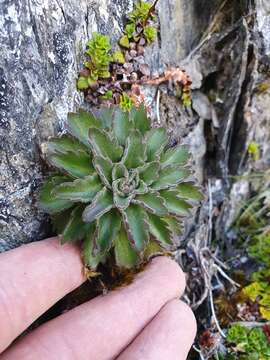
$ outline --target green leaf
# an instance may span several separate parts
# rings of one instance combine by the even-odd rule
[[[145,135],[145,133],[151,129],[151,123],[148,117],[147,118],[147,113],[145,108],[143,104],[142,104],[139,109],[138,109],[134,107],[131,111],[131,118],[133,121],[135,129],[137,129],[142,133],[140,134]]]
[[[89,87],[88,78],[86,77],[80,76],[77,81],[77,88],[80,90],[84,90],[88,88]]]
[[[154,182],[150,187],[156,190],[169,188],[175,186],[185,179],[190,175],[189,171],[186,169],[179,169],[179,167],[173,166],[168,166],[168,167],[161,169],[158,180]]]
[[[52,192],[53,196],[54,196],[62,200],[69,200],[73,202],[90,202],[94,198],[98,191],[100,191],[103,187],[97,175],[91,175],[81,179],[77,179],[72,182],[66,182],[59,185],[54,188]]]
[[[112,173],[112,177],[113,181],[114,181],[121,178],[128,177],[128,171],[126,167],[122,164],[121,163],[117,163],[116,165],[115,163]]]
[[[179,220],[178,220],[172,216],[167,216],[162,218],[167,224],[171,232],[172,233],[178,237],[182,235],[182,228],[181,228]]]
[[[105,131],[97,129],[98,128],[90,128],[89,133],[89,142],[91,146],[93,153],[97,156],[101,156],[109,159],[113,162],[118,162],[121,158],[123,151],[122,147],[116,144],[116,141],[113,141],[108,135]]]
[[[52,214],[51,217],[53,231],[57,234],[62,234],[69,221],[71,214],[74,208],[75,204],[73,202],[73,207],[66,210],[64,210],[58,213]]]
[[[96,270],[96,269],[99,264],[99,263],[104,261],[104,255],[100,254],[101,253],[95,254],[94,253],[95,244],[96,238],[96,225],[95,223],[91,223],[90,225],[89,223],[89,229],[84,239],[83,244],[83,257],[85,265],[89,267],[92,270]]]
[[[124,156],[123,154],[123,160],[122,160],[125,166],[129,169],[136,168],[144,164],[145,158],[145,147],[144,147],[141,134],[137,131],[133,130],[127,140]]]
[[[89,147],[89,144],[88,135],[90,127],[93,127],[100,128],[101,126],[100,122],[95,118],[93,114],[80,110],[79,113],[69,113],[68,116],[68,130],[71,134],[88,147]]]
[[[123,53],[121,52],[123,51],[117,50],[113,53],[113,62],[120,64],[124,64],[125,62],[125,58]]]
[[[122,179],[120,178],[121,179],[114,180],[112,184],[113,190],[113,198],[115,206],[120,210],[125,210],[129,205],[134,195],[132,194],[129,196],[124,196],[119,190],[119,183],[121,183]]]
[[[172,245],[171,235],[172,237],[172,235],[169,228],[167,223],[158,216],[148,213],[148,218],[149,228],[150,232],[156,239],[164,248],[168,248],[168,246]]]
[[[98,231],[98,235],[96,241],[97,246],[100,252],[103,253],[110,250],[114,240],[117,236],[119,232],[121,224],[121,218],[119,213],[116,209],[112,209],[112,210],[103,215],[98,219],[97,223]]]
[[[143,258],[148,261],[152,258],[157,255],[164,255],[164,250],[160,245],[159,243],[155,241],[150,239],[150,240],[146,246],[145,250],[144,251]]]
[[[94,169],[91,162],[91,158],[89,154],[84,153],[80,152],[76,153],[77,154],[71,152],[64,154],[52,154],[47,157],[48,161],[54,166],[66,172],[70,175],[76,178],[81,178],[90,175],[94,174]]]
[[[83,216],[83,221],[87,223],[90,223],[98,218],[113,208],[113,198],[112,193],[105,188],[102,189],[96,196],[91,204],[86,207],[83,213],[82,218]]]
[[[101,124],[103,129],[111,129],[112,125],[112,121],[114,110],[114,108],[113,107],[107,108],[109,107],[103,107],[95,111],[95,114],[97,118]]]
[[[133,196],[123,197],[114,192],[113,197],[115,206],[120,210],[124,210],[129,206],[131,201],[133,198]]]
[[[43,185],[40,192],[39,202],[42,209],[50,214],[55,214],[64,210],[68,209],[74,205],[74,203],[70,201],[65,200],[61,200],[57,198],[52,194],[52,190],[58,185],[62,183],[67,182],[71,179],[70,178],[62,176],[56,176],[49,178]]]
[[[93,160],[93,164],[103,183],[105,185],[110,188],[111,188],[112,176],[112,171],[113,165],[111,161],[100,156],[95,156]]]
[[[141,180],[139,182],[139,186],[135,189],[134,190],[134,194],[138,195],[145,194],[149,192],[149,189],[147,185]]]
[[[138,195],[132,202],[137,203],[141,205],[148,210],[153,213],[160,216],[164,216],[168,213],[168,209],[166,208],[164,198],[160,197],[158,193],[146,193],[148,194]]]
[[[124,212],[123,210],[123,215],[128,236],[129,240],[135,249],[140,252],[144,250],[145,247],[149,240],[149,233],[147,223],[147,214],[143,208],[138,205],[132,204]]]
[[[168,137],[165,129],[163,128],[157,128],[149,131],[150,132],[146,135],[147,139],[146,144],[146,149],[147,159],[150,163],[150,161],[154,161],[161,153],[168,142]]]
[[[47,150],[46,152],[50,154],[54,153],[58,153],[67,154],[65,153],[71,152],[75,153],[80,152],[88,153],[88,149],[81,143],[74,138],[72,138],[66,135],[57,138],[53,138],[48,141],[46,145],[47,146]]]
[[[89,227],[88,224],[85,224],[82,219],[82,215],[84,207],[80,206],[79,204],[72,212],[69,221],[66,226],[62,234],[61,244],[62,243],[63,244],[67,242],[73,241],[77,241],[83,239]]]
[[[185,165],[189,159],[190,155],[186,147],[182,146],[176,146],[178,147],[168,149],[165,153],[162,154],[160,160],[163,168],[164,167],[171,165]]]
[[[177,195],[178,195],[176,191],[165,190],[161,190],[160,193],[161,197],[164,199],[169,212],[173,213],[177,215],[187,215],[189,214],[189,210],[192,206],[185,201],[181,199],[179,199]]]
[[[129,120],[129,116],[128,112],[126,112],[122,111],[119,107],[114,111],[113,118],[113,128],[114,134],[117,139],[119,144],[124,146],[129,135],[129,133],[133,126],[132,122]]]
[[[157,162],[154,162],[146,164],[144,166],[139,169],[139,173],[140,179],[142,179],[147,185],[151,185],[152,183],[158,179],[159,175],[159,163]]]
[[[187,183],[183,183],[179,184],[176,188],[178,193],[178,196],[187,199],[191,199],[196,201],[200,201],[203,200],[203,196],[199,189],[189,182],[185,182]]]
[[[146,26],[148,27],[145,27],[143,31],[145,39],[146,39],[148,44],[151,44],[155,39],[157,35],[157,31],[154,27],[150,26]]]
[[[129,23],[131,24],[127,24],[125,27],[125,32],[129,39],[131,39],[136,31],[136,27],[135,23]]]
[[[121,37],[119,41],[119,45],[123,47],[128,49],[130,46],[129,39],[127,35],[125,35]]]
[[[134,268],[139,262],[139,258],[137,254],[134,249],[133,249],[127,236],[127,234],[123,226],[122,226],[119,233],[118,237],[115,240],[114,249],[115,253],[115,257],[117,266],[125,268]]]

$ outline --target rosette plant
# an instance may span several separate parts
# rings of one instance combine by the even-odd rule
[[[130,112],[125,112],[118,108],[111,109],[103,108],[95,115],[83,111],[69,114],[67,123],[68,133],[59,137],[50,139],[45,147],[46,159],[58,171],[44,183],[41,190],[40,201],[42,208],[51,215],[62,242],[82,241],[84,263],[94,271],[100,262],[104,262],[113,255],[117,266],[129,269],[140,264],[153,254],[167,252],[175,248],[175,239],[179,237],[182,217],[188,215],[193,202],[201,199],[200,191],[190,182],[189,154],[186,148],[180,146],[168,148],[168,137],[165,128],[151,128],[151,124],[143,107],[138,109],[132,108]]]

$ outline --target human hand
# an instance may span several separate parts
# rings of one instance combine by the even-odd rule
[[[37,318],[65,295],[79,286],[86,280],[82,272],[82,264],[79,252],[75,246],[68,244],[61,246],[57,237],[31,244],[0,254],[0,354],[0,360],[107,360],[111,359],[124,360],[185,360],[192,344],[196,331],[196,324],[192,311],[178,299],[184,291],[185,284],[184,275],[176,263],[165,257],[158,257],[151,261],[144,271],[138,274],[132,284],[94,299],[46,323],[13,344],[5,351],[15,338],[21,333]]]

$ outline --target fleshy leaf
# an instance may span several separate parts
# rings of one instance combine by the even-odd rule
[[[120,163],[116,163],[118,164],[115,164],[112,172],[112,177],[113,181],[117,180],[118,179],[123,178],[128,176],[128,171],[124,165]]]
[[[62,234],[69,221],[71,214],[74,208],[74,207],[68,209],[52,215],[51,218],[53,231],[57,233],[58,234]],[[75,206],[74,202],[73,205]]]
[[[151,123],[148,117],[147,118],[147,113],[143,104],[142,104],[139,109],[138,109],[134,107],[133,108],[131,111],[131,119],[132,119],[134,124],[134,128],[139,130],[143,136],[146,132],[150,130],[151,126]]]
[[[92,150],[95,155],[110,159],[113,162],[118,162],[123,154],[123,150],[121,146],[117,145],[116,142],[111,139],[105,131],[94,128],[90,128],[89,131],[89,142],[91,145]]]
[[[123,158],[123,162],[128,169],[136,168],[144,164],[145,158],[145,147],[144,147],[141,134],[137,131],[132,131],[129,136],[127,140],[125,151]]]
[[[120,210],[125,210],[129,205],[134,196],[133,194],[132,194],[128,196],[124,196],[124,194],[121,194],[121,191],[119,191],[119,184],[121,181],[121,179],[116,179],[118,180],[113,181],[112,188],[113,186],[113,200],[116,207]]]
[[[123,214],[129,240],[134,248],[139,252],[143,251],[146,245],[149,240],[149,233],[147,224],[146,219],[147,221],[147,214],[143,208],[138,205],[132,204],[123,212]]]
[[[148,261],[154,256],[158,255],[162,255],[164,254],[164,250],[159,243],[155,241],[150,239],[150,240],[146,246],[145,250],[144,251],[143,258]]]
[[[56,167],[63,170],[73,177],[77,178],[81,178],[90,175],[94,173],[94,169],[92,165],[90,155],[82,152],[74,153],[71,152],[63,154],[52,154],[47,157],[49,162]]]
[[[113,166],[112,162],[108,159],[104,158],[100,156],[95,156],[93,160],[93,163],[96,170],[105,186],[111,188],[112,176],[112,170]]]
[[[180,168],[176,166],[169,166],[167,167],[160,170],[160,171],[158,180],[154,182],[151,186],[151,188],[156,190],[169,188],[175,186],[185,179],[190,175],[189,171],[186,169]]]
[[[115,241],[114,247],[116,263],[119,267],[128,268],[134,268],[139,262],[139,258],[135,250],[133,249],[127,236],[127,234],[123,226],[122,226],[120,230],[119,234]]]
[[[90,223],[98,218],[110,210],[113,206],[113,198],[112,193],[105,188],[102,189],[96,196],[93,200],[91,204],[86,207],[82,215],[83,219],[84,222],[89,223]]]
[[[140,177],[147,185],[151,185],[152,183],[158,179],[159,175],[159,163],[158,162],[154,162],[147,164],[139,169]]]
[[[150,161],[154,161],[160,154],[161,153],[168,142],[168,137],[165,129],[163,128],[158,128],[148,131],[150,132],[146,135],[147,139],[146,144],[146,149],[147,159],[150,163]]]
[[[134,202],[139,204],[154,214],[161,216],[165,216],[168,212],[168,210],[165,205],[165,202],[162,197],[160,197],[158,193],[146,193],[148,194],[138,195],[134,200]]]
[[[185,182],[187,183],[182,183],[177,186],[176,188],[179,196],[183,198],[190,199],[197,201],[199,201],[203,200],[203,196],[199,189],[191,183],[189,182]]]
[[[160,193],[161,197],[164,199],[169,212],[173,213],[177,215],[187,215],[189,214],[189,210],[192,206],[185,201],[181,199],[178,198],[177,193],[176,191],[165,190],[161,190]]]
[[[67,154],[65,153],[71,152],[76,153],[81,151],[87,153],[88,151],[87,147],[85,146],[74,138],[72,138],[66,135],[64,135],[58,138],[53,138],[48,141],[46,145],[47,145],[47,152],[50,153],[60,153]]]
[[[107,129],[111,129],[112,125],[112,119],[114,111],[114,108],[111,108],[103,107],[95,111],[95,114],[98,119],[102,125],[102,128]]]
[[[122,111],[120,108],[116,108],[114,112],[113,117],[113,128],[114,134],[117,139],[119,144],[124,146],[129,135],[129,133],[133,126],[132,122],[129,119],[129,114],[130,113]]]
[[[104,261],[104,255],[100,254],[101,253],[94,254],[95,243],[96,239],[96,225],[95,223],[91,223],[90,225],[89,223],[89,228],[85,238],[83,242],[83,257],[85,265],[89,267],[92,270],[96,270],[96,269],[100,262]]]
[[[171,165],[185,165],[189,159],[190,155],[186,147],[182,146],[176,146],[178,147],[168,149],[165,153],[162,154],[160,159],[162,167],[165,167]]]
[[[112,209],[112,210],[103,215],[98,219],[97,224],[98,230],[98,234],[96,239],[96,243],[99,250],[102,253],[109,251],[112,245],[114,240],[117,236],[119,232],[121,224],[121,218],[119,213],[116,209]]]
[[[145,194],[149,192],[149,189],[147,185],[141,180],[140,179],[139,186],[134,190],[134,194],[138,195]]]
[[[84,223],[82,219],[82,213],[84,208],[83,207],[79,205],[72,211],[69,222],[67,224],[62,234],[62,241],[61,241],[63,244],[70,241],[75,241],[83,239],[87,232],[89,227],[89,225]]]
[[[182,235],[182,228],[181,228],[179,220],[172,216],[167,216],[162,219],[167,223],[169,228],[170,228],[171,233],[172,233],[178,237]]]
[[[69,113],[68,116],[68,129],[71,134],[88,147],[89,147],[88,133],[91,126],[92,127],[101,128],[101,125],[98,119],[95,118],[93,114],[80,110],[79,113]]]
[[[171,237],[172,235],[169,228],[167,223],[158,216],[153,214],[148,213],[148,218],[149,228],[150,232],[163,247],[168,248],[172,243]]]
[[[133,197],[134,196],[123,197],[119,195],[116,193],[114,193],[113,196],[115,206],[120,210],[124,210],[129,206],[131,201]]]
[[[77,179],[72,182],[66,182],[56,186],[52,192],[52,195],[62,200],[69,200],[73,202],[89,202],[96,196],[97,192],[101,190],[103,186],[100,182],[98,175],[91,175],[81,179]]]
[[[68,209],[74,205],[74,203],[70,201],[66,200],[62,200],[55,197],[52,193],[53,190],[57,185],[70,181],[70,177],[59,176],[56,176],[49,178],[43,185],[40,192],[39,202],[42,209],[50,214],[55,214],[64,210]]]

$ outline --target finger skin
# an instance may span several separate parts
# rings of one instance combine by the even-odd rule
[[[59,238],[53,238],[34,243],[0,254],[0,353],[22,332],[36,319],[55,303],[65,295],[80,285],[85,280],[83,276],[83,266],[78,249],[72,245],[67,245],[61,246],[59,242]]]
[[[177,264],[168,258],[160,257],[153,260],[146,270],[138,275],[132,284],[119,290],[114,291],[105,296],[101,296],[72,310],[45,324],[13,346],[0,359],[5,360],[11,360],[15,359],[26,360],[36,359],[43,360],[47,359],[54,360],[110,360],[116,357],[137,335],[151,320],[155,316],[165,303],[172,299],[180,296],[184,289],[185,284],[184,275]]]
[[[177,300],[172,300],[164,306],[152,321],[146,327],[124,352],[116,360],[186,360],[189,351],[196,335],[196,331],[197,327],[195,318],[190,308],[184,303]]]

